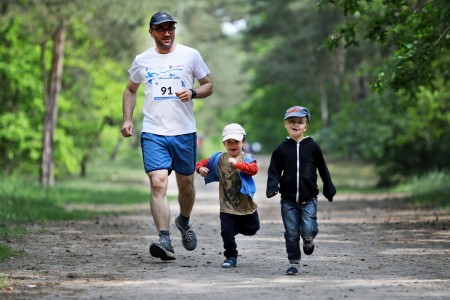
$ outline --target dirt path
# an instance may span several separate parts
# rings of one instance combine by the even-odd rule
[[[256,195],[262,227],[255,237],[238,236],[238,268],[224,270],[219,266],[223,259],[218,217],[217,184],[204,186],[200,177],[196,177],[197,197],[193,218],[198,238],[198,248],[190,253],[182,247],[179,233],[172,224],[172,241],[177,259],[167,263],[153,258],[147,253],[150,242],[156,238],[156,233],[146,205],[134,207],[132,214],[115,217],[101,217],[94,220],[78,222],[57,222],[32,226],[26,239],[11,242],[12,247],[26,250],[28,255],[0,264],[0,274],[6,274],[12,290],[0,290],[0,299],[235,299],[414,299],[450,299],[450,214],[439,211],[412,208],[405,200],[391,195],[365,196],[338,196],[332,204],[323,198],[319,199],[319,220],[320,232],[316,240],[316,249],[313,255],[302,259],[300,274],[296,276],[284,276],[287,265],[283,236],[283,229],[277,200],[264,198],[265,169],[261,167],[260,175],[256,176],[258,191]],[[178,213],[177,203],[171,203],[172,217]]]

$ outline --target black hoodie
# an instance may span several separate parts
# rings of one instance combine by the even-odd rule
[[[276,192],[281,194],[281,198],[294,202],[302,202],[307,201],[317,196],[319,192],[317,184],[317,169],[323,182],[323,193],[330,203],[337,192],[332,182],[331,177],[320,147],[310,136],[303,139],[298,143],[289,137],[273,151],[268,171],[268,175],[266,195]]]

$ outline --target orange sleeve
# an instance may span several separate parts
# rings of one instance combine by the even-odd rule
[[[198,162],[195,167],[195,170],[198,174],[198,169],[202,167],[206,167],[207,164],[209,160],[209,158],[205,158],[207,159],[204,159]]]
[[[257,174],[258,170],[258,166],[256,162],[257,161],[254,161],[250,163],[242,162],[237,162],[235,167],[239,170],[246,174],[250,176]]]

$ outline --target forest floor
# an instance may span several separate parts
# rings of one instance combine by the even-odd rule
[[[300,272],[297,276],[284,275],[288,265],[285,250],[279,200],[274,198],[268,199],[264,195],[266,174],[261,162],[259,174],[255,176],[258,189],[255,198],[259,206],[261,229],[255,236],[247,237],[240,235],[236,237],[239,253],[237,268],[223,269],[220,265],[224,258],[220,232],[217,184],[204,185],[201,176],[196,176],[196,202],[192,216],[198,239],[197,249],[188,253],[182,246],[180,234],[172,222],[179,211],[177,201],[171,203],[172,224],[171,231],[176,260],[165,262],[150,256],[148,249],[151,242],[158,238],[147,204],[127,207],[127,212],[116,216],[103,216],[91,220],[42,223],[31,226],[25,238],[11,241],[10,247],[25,250],[26,254],[0,263],[0,273],[8,276],[8,287],[0,291],[0,299],[242,299],[429,299],[450,299],[450,214],[444,211],[415,207],[400,195],[387,194],[349,195],[338,194],[332,204],[319,197],[318,219],[320,231],[316,239],[314,255],[302,257]],[[174,180],[171,176],[169,194],[176,194]],[[106,209],[96,205],[93,209]]]

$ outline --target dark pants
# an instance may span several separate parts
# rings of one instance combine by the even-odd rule
[[[254,213],[247,215],[236,215],[220,212],[221,228],[221,235],[223,240],[224,246],[224,255],[227,259],[231,257],[237,258],[238,253],[237,249],[237,245],[235,241],[235,236],[238,234],[242,234],[247,236],[251,236],[256,234],[256,233],[260,228],[259,216],[256,210]]]

